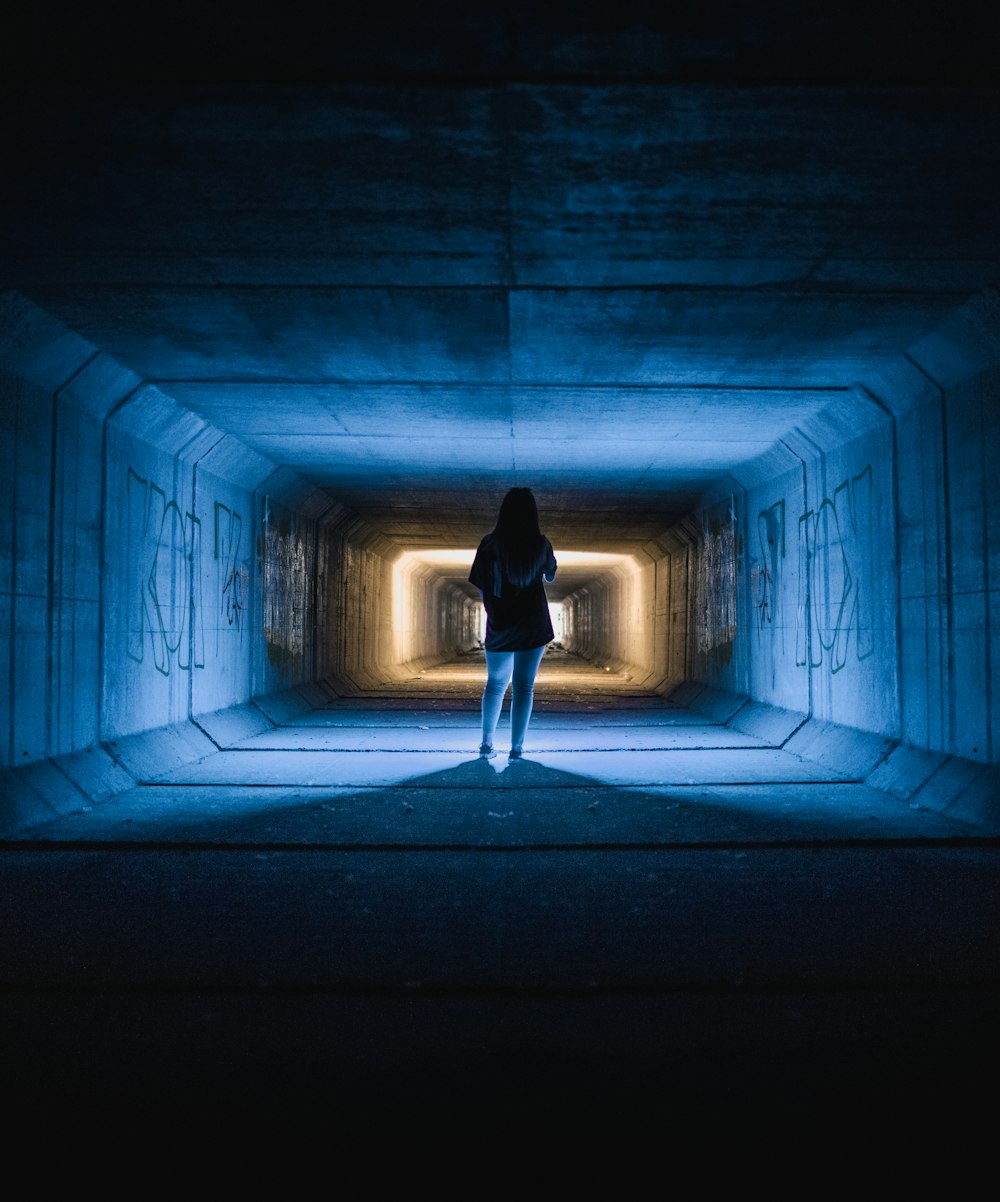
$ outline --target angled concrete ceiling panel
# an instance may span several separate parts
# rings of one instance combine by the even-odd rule
[[[822,1],[808,10],[783,4],[540,6],[515,1],[503,10],[377,3],[291,19],[271,10],[173,7],[143,9],[142,56],[135,53],[138,16],[122,4],[103,26],[80,12],[35,22],[17,54],[0,45],[11,100],[0,117],[6,184],[0,192],[0,283],[73,333],[73,355],[87,344],[302,484],[355,511],[372,529],[419,546],[475,544],[510,484],[529,484],[560,539],[620,546],[657,537],[722,478],[754,479],[790,430],[849,428],[822,417],[829,403],[861,380],[902,380],[902,355],[919,343],[932,359],[952,361],[930,333],[1000,280],[1000,95],[996,39],[985,6],[892,10]]]

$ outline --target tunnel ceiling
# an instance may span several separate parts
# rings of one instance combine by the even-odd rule
[[[552,540],[565,547],[629,550],[691,510],[704,491],[881,367],[999,275],[996,41],[979,12],[925,18],[911,6],[896,6],[896,18],[835,4],[669,8],[673,23],[638,4],[583,21],[554,5],[544,19],[522,5],[474,18],[457,5],[399,10],[379,3],[313,27],[292,6],[282,24],[225,4],[197,23],[194,6],[173,6],[151,33],[125,4],[46,25],[43,15],[20,44],[7,43],[1,279],[185,406],[311,480],[405,546],[471,546],[492,523],[499,497],[513,483],[533,487]]]

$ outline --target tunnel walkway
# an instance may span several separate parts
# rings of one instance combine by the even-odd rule
[[[996,933],[1000,878],[999,835],[916,807],[635,688],[621,675],[558,653],[543,662],[524,762],[507,764],[502,719],[494,762],[475,757],[483,658],[474,654],[223,745],[204,760],[158,774],[109,802],[26,831],[2,844],[0,1036],[6,1085],[33,1112],[72,1109],[80,1124],[134,1121],[140,1112],[211,1125],[234,1113],[322,1133],[345,1163],[360,1126],[398,1116],[384,1158],[367,1156],[359,1170],[369,1183],[409,1182],[438,1155],[426,1143],[398,1151],[406,1116],[445,1106],[464,1136],[435,1166],[441,1175],[486,1154],[510,1188],[541,1181],[611,1186],[627,1140],[630,1170],[688,1187],[687,1196],[723,1196],[751,1170],[717,1152],[718,1144],[754,1157],[768,1139],[806,1196],[823,1196],[824,1182],[846,1186],[874,1154],[889,1184],[919,1166],[961,1191],[985,1163],[971,1097],[1000,1067],[996,1028],[1000,957]],[[542,1120],[552,1107],[569,1116],[575,1140],[597,1140],[585,1161]],[[837,1144],[836,1157],[798,1163],[803,1139],[814,1154]]]

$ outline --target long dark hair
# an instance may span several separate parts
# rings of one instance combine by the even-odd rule
[[[547,556],[546,541],[540,530],[536,501],[530,489],[516,486],[508,491],[501,504],[494,532],[502,573],[516,587],[523,588],[532,582],[545,567]]]

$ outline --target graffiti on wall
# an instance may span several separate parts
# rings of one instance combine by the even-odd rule
[[[202,603],[201,544],[201,519],[193,512],[185,509],[156,484],[130,467],[127,473],[127,569],[126,602],[127,656],[137,662],[146,662],[147,651],[156,670],[167,677],[172,669],[187,670],[205,667],[204,607]],[[216,500],[213,549],[217,573],[217,595],[221,609],[220,621],[216,621],[217,647],[223,631],[230,628],[242,634],[249,581],[247,569],[240,559],[243,521],[239,513]]]
[[[785,515],[785,500],[783,498],[757,514],[756,543],[750,561],[750,583],[752,603],[755,611],[758,635],[777,623],[780,627],[779,617],[780,593],[776,587],[781,575],[781,566],[786,554]]]
[[[698,650],[723,663],[729,663],[737,630],[737,564],[742,551],[735,509],[731,503],[723,516],[710,518],[706,523],[702,551],[699,561],[699,597]]]
[[[269,660],[274,666],[284,668],[300,665],[305,652],[306,619],[305,606],[308,595],[306,550],[303,538],[289,517],[279,519],[265,499],[257,545],[258,569],[263,581],[264,631]]]
[[[798,517],[797,601],[795,623],[796,665],[839,672],[853,659],[861,662],[875,653],[873,609],[875,595],[874,580],[873,474],[870,463],[860,473],[846,477],[815,506]],[[699,650],[720,659],[736,634],[736,575],[740,552],[737,521],[732,508],[728,516],[706,521],[699,571]],[[789,624],[781,615],[782,575],[786,569],[787,543],[786,500],[782,498],[758,512],[748,559],[750,594],[758,637],[785,631]]]
[[[875,653],[872,608],[874,594],[873,581],[872,472],[870,464],[863,471],[842,481],[814,510],[808,510],[799,518],[799,559],[796,652],[796,665],[817,668],[825,663],[833,674],[841,670],[848,662],[852,641],[856,660],[863,660]]]
[[[127,476],[127,569],[126,602],[127,655],[137,662],[144,662],[148,642],[156,671],[168,676],[173,666],[184,671],[205,666],[204,641],[201,619],[199,558],[201,543],[201,521],[193,512],[184,512],[178,503],[150,480],[141,476],[130,467]]]
[[[218,593],[221,607],[221,620],[218,630],[218,638],[226,627],[235,629],[240,635],[241,643],[249,581],[249,574],[240,559],[242,536],[242,516],[216,500],[214,510],[214,556],[216,561]]]

